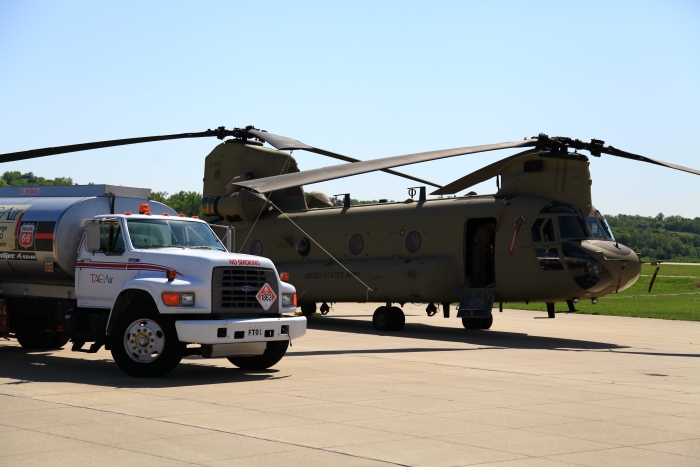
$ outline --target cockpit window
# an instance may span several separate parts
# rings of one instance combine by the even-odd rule
[[[556,202],[552,202],[543,208],[539,213],[567,213],[574,214],[578,213],[577,209],[572,206]]]
[[[556,241],[556,238],[554,234],[553,224],[551,219],[548,219],[544,226],[542,230],[543,234],[543,241],[547,242],[551,242]]]
[[[581,239],[590,238],[586,221],[581,216],[557,216],[561,238],[564,239]]]
[[[599,211],[596,211],[596,217],[601,225],[603,229],[603,232],[607,240],[615,241],[614,234],[613,236],[612,230],[604,217],[601,215]]]
[[[539,218],[534,223],[531,229],[531,233],[533,242],[541,242],[542,240],[541,236],[540,229],[544,220],[545,219]]]
[[[603,228],[595,217],[587,217],[586,220],[590,231],[593,238],[604,239],[606,238],[603,232]]]

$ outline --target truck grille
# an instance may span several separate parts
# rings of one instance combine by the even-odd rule
[[[278,296],[269,311],[277,310],[277,302],[279,298],[279,292],[275,273],[273,269],[242,267],[215,267],[212,274],[212,312],[216,313],[235,312],[253,312],[257,313],[265,311],[255,297],[266,282]]]

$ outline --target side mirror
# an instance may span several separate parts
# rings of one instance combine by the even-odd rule
[[[235,236],[235,231],[232,227],[228,226],[226,234],[224,238],[225,240],[225,246],[228,252],[232,252],[232,238],[234,234]]]
[[[100,241],[100,229],[101,225],[99,221],[92,220],[86,222],[86,249],[93,253],[101,250]]]

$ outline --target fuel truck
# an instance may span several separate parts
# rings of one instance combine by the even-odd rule
[[[116,364],[129,375],[143,377],[164,375],[174,369],[185,356],[198,355],[204,358],[225,357],[233,364],[243,369],[262,369],[271,367],[281,360],[292,340],[306,333],[306,317],[293,315],[296,310],[296,289],[281,279],[273,263],[267,258],[229,252],[233,230],[217,235],[208,224],[195,217],[185,217],[163,204],[150,200],[150,189],[105,185],[72,186],[0,187],[0,337],[13,337],[26,349],[58,349],[72,341],[72,351],[96,352],[103,346],[110,351]]]

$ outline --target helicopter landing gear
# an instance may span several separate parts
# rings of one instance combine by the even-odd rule
[[[485,318],[462,318],[462,323],[465,329],[475,330],[484,329],[490,329],[493,323],[493,316],[489,314],[489,317]]]
[[[553,303],[546,303],[547,308],[548,318],[555,318],[555,308],[554,310],[555,304]]]
[[[430,317],[434,316],[437,312],[438,311],[436,306],[435,306],[432,302],[427,305],[426,310],[427,315]]]
[[[312,303],[307,303],[301,306],[301,309],[302,315],[308,318],[313,315],[316,311],[316,303],[314,302],[310,302]]]
[[[319,310],[322,315],[325,316],[330,312],[330,308],[328,304],[325,302],[321,305]]]
[[[402,310],[397,307],[392,307],[390,303],[387,303],[387,306],[382,306],[376,309],[373,316],[373,325],[376,330],[381,331],[398,331],[402,330],[405,324],[405,316]]]

